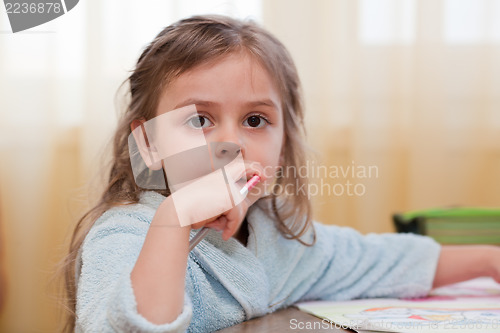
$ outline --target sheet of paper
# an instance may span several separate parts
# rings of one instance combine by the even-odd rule
[[[437,333],[441,332],[454,333],[471,332],[500,333],[500,284],[489,278],[480,278],[436,289],[430,292],[428,297],[416,299],[366,299],[341,302],[322,301],[298,303],[295,305],[301,310],[330,321],[340,326],[346,326],[363,333],[375,331],[384,332],[400,332],[405,333],[428,332]]]

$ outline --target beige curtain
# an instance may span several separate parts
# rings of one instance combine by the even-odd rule
[[[263,3],[264,24],[283,41],[295,59],[304,85],[310,143],[321,155],[318,164],[346,171],[346,176],[331,174],[316,181],[323,190],[314,200],[316,218],[326,223],[352,226],[363,232],[385,232],[393,230],[391,216],[394,212],[442,206],[500,206],[500,61],[500,2],[493,0],[480,1],[470,0],[437,1],[369,0],[362,1],[340,0],[297,1],[277,0]],[[358,184],[358,193],[346,193],[350,185]],[[371,175],[364,171],[375,166]],[[321,170],[316,164],[312,169]],[[313,194],[318,188],[310,188]]]
[[[0,33],[0,180],[1,262],[7,281],[7,299],[0,317],[0,332],[53,331],[58,321],[54,286],[48,283],[56,263],[64,253],[72,227],[81,213],[96,198],[86,193],[98,193],[101,156],[106,141],[111,137],[115,120],[115,93],[143,46],[164,26],[179,18],[196,13],[214,12],[231,14],[240,17],[253,16],[279,37],[290,50],[299,70],[304,86],[310,144],[321,157],[309,168],[320,173],[327,167],[327,177],[312,177],[324,195],[314,195],[315,187],[310,189],[317,219],[329,223],[352,226],[363,232],[392,231],[390,215],[396,211],[447,205],[499,206],[500,199],[500,77],[498,25],[500,15],[496,1],[471,1],[481,4],[479,33],[462,42],[459,33],[446,38],[447,15],[455,10],[449,1],[330,0],[300,1],[281,0],[259,1],[107,1],[81,1],[72,11],[56,20],[24,34]],[[0,29],[5,32],[10,29],[5,15],[0,15]],[[381,33],[373,29],[381,15],[385,29]]]

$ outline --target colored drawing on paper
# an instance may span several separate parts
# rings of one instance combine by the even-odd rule
[[[346,326],[361,332],[376,331],[413,333],[414,332],[430,332],[434,333],[445,332],[452,333],[477,332],[500,333],[500,285],[491,279],[477,279],[433,290],[428,297],[416,299],[363,299],[341,302],[317,301],[296,304],[300,309],[339,325]]]
[[[461,309],[455,308],[415,307],[393,306],[378,308],[370,308],[354,314],[346,314],[343,316],[355,322],[372,322],[376,327],[385,326],[389,328],[394,327],[407,327],[408,329],[431,328],[441,328],[445,329],[454,327],[458,329],[477,328],[492,329],[497,328],[500,332],[500,307],[496,308],[463,308]]]

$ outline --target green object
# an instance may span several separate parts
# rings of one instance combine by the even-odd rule
[[[500,245],[500,209],[486,208],[480,208],[461,207],[457,208],[438,208],[416,211],[412,211],[400,214],[393,214],[394,223],[398,232],[414,233],[429,236],[433,238],[441,244],[491,244]]]

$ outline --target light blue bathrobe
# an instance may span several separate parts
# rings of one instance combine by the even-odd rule
[[[214,331],[291,305],[299,301],[320,299],[335,300],[374,297],[416,297],[425,295],[431,288],[441,247],[430,238],[407,234],[370,234],[364,236],[351,228],[314,224],[318,241],[313,247],[307,247],[296,241],[283,238],[270,218],[255,204],[246,216],[250,227],[247,248],[233,238],[223,241],[218,232],[210,231],[206,238],[190,253],[186,275],[185,305],[183,311],[174,322],[156,326],[137,313],[136,302],[131,284],[130,273],[139,254],[151,221],[164,197],[154,192],[146,192],[142,196],[139,204],[110,209],[98,219],[83,243],[77,265],[77,312],[76,332],[201,332]],[[312,236],[310,232],[303,240],[309,242]]]

